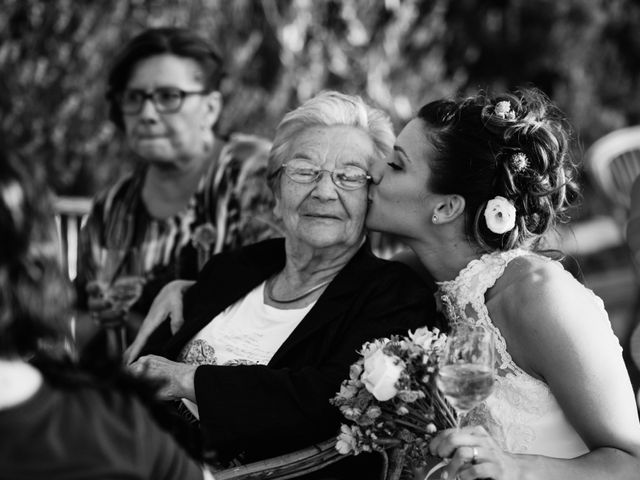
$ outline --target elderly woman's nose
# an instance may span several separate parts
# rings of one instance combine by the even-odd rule
[[[315,197],[325,199],[331,199],[339,197],[337,191],[338,188],[332,180],[330,172],[322,171],[318,179],[316,180],[314,188],[312,193]]]

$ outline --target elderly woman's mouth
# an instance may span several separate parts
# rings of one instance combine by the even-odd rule
[[[340,220],[341,218],[340,216],[336,214],[324,213],[304,213],[303,216],[321,219],[331,219]]]

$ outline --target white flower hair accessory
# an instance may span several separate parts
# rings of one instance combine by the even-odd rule
[[[519,152],[512,154],[509,160],[509,165],[512,171],[516,173],[520,173],[528,167],[529,163],[528,158],[526,154],[522,152]]]
[[[488,201],[484,214],[485,219],[487,226],[491,232],[498,234],[503,234],[513,229],[515,225],[516,210],[513,204],[508,200],[501,196],[497,196]]]
[[[493,114],[503,119],[511,120],[515,120],[515,111],[511,109],[511,104],[508,100],[504,100],[497,103],[494,108]]]

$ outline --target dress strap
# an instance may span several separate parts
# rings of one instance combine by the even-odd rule
[[[530,251],[522,249],[515,249],[511,250],[491,252],[471,261],[458,275],[453,281],[438,282],[440,296],[446,311],[444,312],[451,324],[467,323],[483,327],[493,332],[496,340],[496,349],[498,354],[497,365],[499,369],[507,369],[515,373],[521,372],[520,368],[515,364],[507,350],[506,343],[498,328],[491,321],[485,302],[485,295],[488,289],[494,286],[498,278],[502,276],[507,266],[513,259],[527,255],[538,255]]]

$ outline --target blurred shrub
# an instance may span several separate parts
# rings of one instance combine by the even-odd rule
[[[105,76],[114,53],[132,36],[148,26],[175,25],[192,27],[216,44],[227,59],[228,76],[222,88],[226,107],[218,128],[222,136],[238,130],[269,136],[284,113],[320,90],[330,88],[363,95],[388,111],[398,128],[426,101],[445,96],[534,84],[546,91],[565,111],[576,128],[579,149],[613,129],[640,121],[639,71],[640,67],[640,6],[632,0],[346,0],[84,0],[4,0],[0,15],[0,126],[5,145],[23,153],[34,169],[43,168],[58,193],[88,195],[105,186],[130,165],[121,137],[107,119],[104,97]]]

